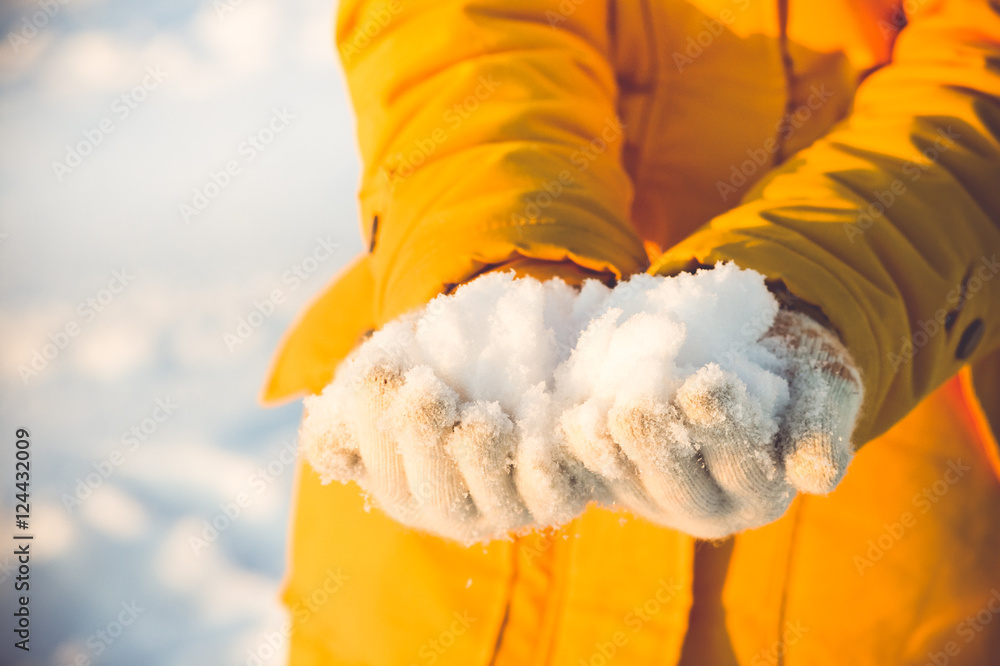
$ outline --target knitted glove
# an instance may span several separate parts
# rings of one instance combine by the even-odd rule
[[[863,394],[861,377],[850,355],[837,336],[808,316],[797,312],[779,311],[774,324],[763,340],[763,344],[785,363],[784,373],[790,384],[791,399],[777,442],[784,463],[787,481],[801,491],[814,494],[828,494],[840,482],[854,453],[851,437],[861,406]]]
[[[587,403],[565,412],[561,424],[569,450],[605,481],[617,503],[658,524],[669,526],[702,538],[717,538],[774,521],[784,513],[797,491],[818,494],[828,493],[840,482],[854,453],[850,439],[862,401],[861,378],[848,352],[833,333],[805,314],[782,310],[760,342],[778,361],[773,370],[788,382],[789,398],[777,428],[766,416],[760,400],[737,375],[709,362],[685,380],[671,400],[661,400],[649,395],[617,400],[605,413],[581,408]]]
[[[306,409],[300,429],[300,448],[324,481],[356,481],[388,515],[400,522],[466,543],[486,540],[530,526],[563,524],[579,514],[590,499],[611,500],[596,478],[549,441],[528,442],[496,402],[464,401],[426,366],[409,366],[404,359],[387,356],[374,361],[357,356],[349,359],[337,376],[351,379],[333,383],[323,395],[306,399]]]
[[[861,403],[861,379],[848,353],[833,333],[802,313],[779,311],[759,345],[776,382],[786,381],[788,398],[776,422],[754,390],[734,372],[707,362],[668,394],[637,391],[601,399],[560,399],[558,369],[545,370],[557,378],[555,396],[540,383],[506,410],[496,401],[470,399],[453,389],[446,369],[434,370],[414,358],[413,335],[425,309],[392,321],[347,359],[322,395],[306,399],[299,446],[324,481],[357,481],[386,513],[401,523],[471,544],[533,527],[564,524],[580,513],[589,501],[624,508],[653,522],[705,538],[720,537],[780,518],[797,491],[827,493],[839,482],[852,455],[850,437]],[[635,374],[669,372],[639,354]],[[482,350],[461,348],[451,354],[470,363]],[[562,316],[574,316],[568,299],[559,310]]]

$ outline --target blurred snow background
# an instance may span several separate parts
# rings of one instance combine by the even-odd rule
[[[276,597],[283,570],[293,466],[287,462],[300,411],[299,403],[264,411],[255,401],[273,349],[295,314],[360,249],[354,196],[358,171],[352,120],[331,40],[334,0],[20,0],[0,3],[0,380],[0,521],[0,588],[3,592],[0,663],[75,664],[222,664],[283,664],[285,645],[266,649],[285,617]],[[12,648],[14,431],[28,427],[32,443],[31,657]],[[240,170],[189,223],[180,212],[232,160]],[[67,148],[83,143],[98,144],[66,172]],[[113,624],[132,602],[142,612],[119,634]],[[278,289],[283,298],[268,315],[250,316],[262,302]],[[232,342],[241,318],[260,324],[240,345]],[[272,138],[259,152],[244,144],[250,134],[265,139]],[[245,504],[234,519],[219,518],[239,500]],[[204,526],[212,521],[225,526],[214,539]],[[279,131],[276,113],[295,116]]]

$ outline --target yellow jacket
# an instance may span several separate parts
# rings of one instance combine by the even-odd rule
[[[263,399],[269,403],[323,388],[341,360],[365,333],[476,274],[522,257],[571,263],[593,273],[617,278],[645,270],[665,274],[726,259],[759,271],[830,321],[863,369],[866,400],[856,442],[865,443],[842,485],[828,497],[800,497],[778,522],[714,547],[630,517],[593,508],[563,530],[467,549],[404,528],[364,505],[355,486],[321,486],[309,468],[300,466],[286,597],[293,619],[292,664],[312,664],[712,664],[857,664],[990,663],[1000,651],[1000,620],[982,622],[1000,609],[1000,462],[993,433],[1000,429],[1000,7],[995,0],[664,1],[344,0],[335,35],[355,106],[363,168],[360,196],[362,231],[371,250],[353,262],[293,325],[274,361]]]

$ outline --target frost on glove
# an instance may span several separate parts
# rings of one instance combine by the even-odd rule
[[[402,523],[469,544],[516,532],[567,523],[592,500],[701,537],[714,538],[773,521],[782,515],[796,492],[827,493],[840,481],[853,454],[850,438],[861,404],[862,387],[858,371],[836,335],[802,313],[781,310],[759,274],[725,263],[713,269],[667,278],[639,274],[611,289],[592,279],[577,290],[557,279],[544,282],[500,273],[487,274],[384,326],[342,363],[333,382],[319,395],[308,398],[300,433],[301,450],[324,481],[356,481],[386,513]]]

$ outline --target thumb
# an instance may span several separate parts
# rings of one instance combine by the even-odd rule
[[[778,434],[788,482],[801,491],[814,494],[826,494],[833,490],[843,477],[854,453],[851,437],[861,408],[863,391],[860,374],[849,353],[834,333],[806,315],[791,311],[780,311],[765,341],[774,353],[787,361],[790,401]]]
[[[345,483],[352,481],[364,481],[366,474],[350,420],[345,412],[346,398],[338,385],[332,385],[322,394],[305,398],[303,415],[299,429],[299,449],[325,484],[334,481]]]

